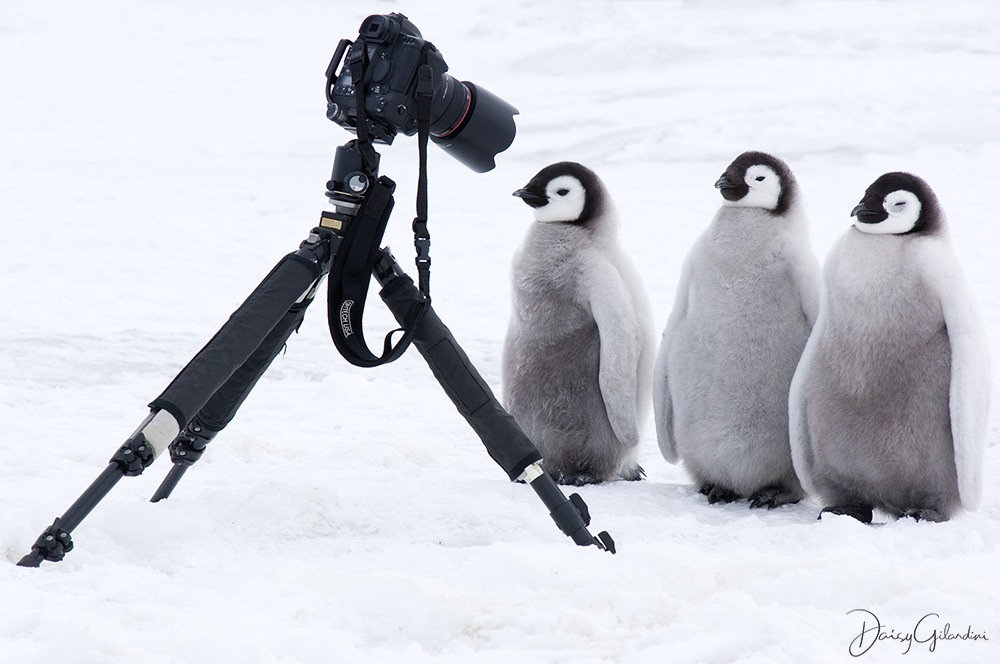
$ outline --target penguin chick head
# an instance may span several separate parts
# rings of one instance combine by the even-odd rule
[[[789,168],[782,160],[763,152],[750,151],[742,154],[733,161],[715,184],[724,198],[724,205],[736,207],[753,207],[766,209],[775,214],[783,214],[790,207],[797,187],[795,179]]]
[[[860,231],[871,234],[897,234],[933,233],[942,227],[943,217],[937,198],[930,186],[922,179],[909,173],[893,172],[883,175],[870,185],[860,203],[853,210],[850,216],[855,217],[854,225]]]
[[[602,212],[604,191],[602,183],[595,173],[580,164],[573,162],[560,162],[546,167],[533,177],[525,187],[514,192],[513,195],[522,198],[526,204],[532,207],[536,221],[552,223],[567,223],[586,224]]]

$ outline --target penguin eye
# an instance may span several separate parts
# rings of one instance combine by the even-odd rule
[[[569,189],[565,188],[560,188],[556,193],[560,196],[565,196],[569,193]]]
[[[761,182],[765,180],[765,176],[758,176],[754,179],[758,182]]]
[[[893,207],[898,209],[904,207],[905,207],[906,203],[905,201],[901,201],[894,204],[893,203]]]

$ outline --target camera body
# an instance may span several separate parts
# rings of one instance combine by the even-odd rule
[[[359,40],[349,48],[366,48],[368,61],[365,79],[365,111],[371,121],[370,132],[377,141],[390,145],[397,131],[410,136],[417,132],[416,103],[416,80],[418,67],[425,62],[431,69],[434,94],[430,116],[438,119],[431,128],[431,133],[437,135],[449,133],[457,127],[456,116],[460,120],[468,106],[470,96],[466,87],[446,73],[448,67],[439,51],[431,44],[423,40],[418,29],[401,14],[369,16],[361,26]],[[336,123],[356,130],[357,118],[356,90],[348,62],[332,84],[328,101],[328,117]],[[348,59],[357,55],[348,53]]]
[[[411,135],[417,132],[417,87],[418,71],[422,65],[428,65],[433,93],[430,106],[430,139],[457,159],[479,173],[495,167],[494,156],[512,144],[515,132],[513,116],[519,112],[511,105],[488,91],[469,82],[461,82],[447,73],[448,66],[440,52],[429,42],[423,39],[417,27],[402,14],[370,15],[362,24],[356,41],[341,40],[327,70],[327,118],[348,129],[357,132],[359,99],[363,103],[366,128],[373,141],[390,144],[398,132]],[[361,81],[353,80],[361,71]]]

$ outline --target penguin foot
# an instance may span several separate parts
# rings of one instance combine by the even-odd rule
[[[800,501],[800,497],[794,492],[782,486],[771,486],[760,489],[749,497],[749,503],[751,508],[760,508],[765,506],[769,509],[773,509],[782,505],[796,503]]]
[[[906,509],[897,518],[897,520],[908,517],[912,518],[918,522],[924,520],[934,522],[943,522],[948,520],[948,517],[936,510],[930,509]]]
[[[634,466],[623,471],[620,479],[627,481],[642,481],[645,477],[645,472],[643,468],[637,464]]]
[[[844,505],[825,507],[818,518],[821,519],[823,514],[827,513],[850,516],[866,524],[871,524],[873,517],[873,509],[870,505],[854,504],[853,503]]]
[[[582,486],[590,484],[598,484],[602,482],[600,478],[586,471],[581,472],[565,473],[561,473],[556,480],[558,484],[574,486]]]
[[[731,490],[706,483],[701,486],[699,492],[703,495],[707,495],[709,504],[715,504],[720,502],[728,504],[738,500],[743,497]]]

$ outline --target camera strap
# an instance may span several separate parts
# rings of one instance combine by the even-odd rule
[[[431,105],[433,97],[432,68],[425,63],[418,68],[416,95],[417,105],[416,110],[418,137],[419,169],[416,208],[416,216],[413,222],[414,242],[417,254],[415,260],[418,273],[419,290],[429,299],[429,285],[431,260],[429,255],[430,239],[427,224],[428,205],[427,200],[427,149],[429,134]],[[427,45],[424,45],[424,61],[426,57]]]
[[[376,181],[366,196],[354,221],[350,224],[337,252],[328,286],[328,321],[332,339],[340,354],[353,365],[363,367],[375,367],[395,360],[406,350],[427,307],[416,316],[411,328],[393,330],[385,336],[382,356],[375,356],[369,349],[363,335],[362,320],[369,286],[380,245],[393,205],[392,194],[396,185],[384,175]],[[396,345],[392,344],[393,335],[400,331],[405,332]]]
[[[348,63],[357,100],[356,107],[356,133],[358,137],[359,150],[365,162],[366,169],[374,173],[379,165],[368,129],[364,98],[364,90],[369,83],[367,46],[363,39],[359,39],[351,48]]]
[[[385,335],[382,356],[374,356],[364,339],[362,323],[365,304],[374,266],[393,205],[394,182],[385,177],[379,177],[365,196],[354,220],[350,223],[338,249],[331,271],[331,279],[328,285],[328,322],[333,342],[342,356],[354,366],[373,367],[396,360],[407,348],[430,305],[429,292],[429,235],[427,231],[427,197],[426,150],[429,133],[429,118],[433,91],[430,67],[425,64],[419,68],[417,106],[420,153],[420,173],[418,186],[417,217],[413,224],[421,289],[425,297],[424,304],[407,327],[394,330]],[[377,165],[365,116],[364,90],[367,84],[367,49],[361,44],[352,50],[350,66],[357,97],[357,131],[359,148],[365,161],[371,153],[373,171]],[[402,338],[393,346],[393,334],[403,332]]]

